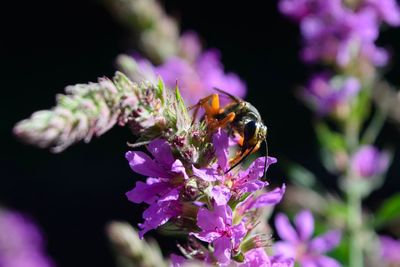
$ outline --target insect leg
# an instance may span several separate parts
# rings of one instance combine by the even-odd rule
[[[219,128],[224,128],[231,122],[235,119],[236,115],[234,112],[229,112],[223,119],[218,121],[219,120],[214,120],[210,125],[210,129],[213,131]]]

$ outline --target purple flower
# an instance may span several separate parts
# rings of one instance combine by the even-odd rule
[[[360,89],[360,83],[356,78],[352,77],[332,77],[325,73],[314,75],[308,86],[303,90],[302,94],[303,98],[306,102],[310,103],[313,108],[321,115],[326,115],[334,111],[338,111],[341,107],[345,106],[353,99]]]
[[[277,231],[282,241],[276,242],[274,245],[274,249],[277,255],[281,255],[289,258],[293,258],[303,266],[330,267],[342,266],[335,260],[323,254],[328,252],[339,244],[341,237],[341,233],[338,231],[329,231],[322,235],[311,239],[314,229],[314,220],[310,211],[304,210],[297,214],[294,221],[297,229],[293,228],[288,219],[284,214],[279,214],[276,216],[275,225]]]
[[[400,240],[396,240],[388,236],[380,236],[379,241],[380,239],[380,247],[381,257],[382,261],[391,266],[398,266],[400,263]]]
[[[351,169],[354,174],[359,177],[366,178],[371,178],[379,175],[386,171],[388,167],[389,163],[389,158],[387,154],[379,151],[378,149],[370,145],[366,145],[361,147],[351,158]]]
[[[18,213],[4,210],[0,210],[0,266],[9,267],[50,267],[54,265],[51,259],[46,255],[44,247],[45,246],[43,238],[40,232],[30,219],[27,218]]]
[[[243,221],[233,226],[232,215],[232,211],[230,207],[226,205],[221,205],[219,206],[215,204],[212,211],[205,208],[200,209],[197,216],[197,225],[202,231],[198,233],[192,233],[192,235],[205,242],[212,243],[214,250],[214,255],[220,265],[226,266],[231,260],[232,251],[237,250],[242,240],[246,233],[246,229]]]
[[[260,180],[264,173],[264,168],[265,160],[267,160],[267,168],[278,161],[272,157],[264,158],[266,157],[260,157],[253,162],[246,170],[241,170],[236,174],[232,174],[232,171],[226,174],[224,173],[229,167],[228,151],[229,147],[229,139],[227,134],[220,128],[213,136],[213,143],[215,150],[215,154],[217,158],[217,164],[215,164],[211,167],[198,169],[193,166],[193,174],[202,180],[212,182],[218,180],[220,184],[213,187],[211,191],[211,196],[218,205],[225,205],[233,195],[234,199],[239,199],[244,194],[254,192],[263,188],[268,185],[268,183]]]
[[[345,6],[341,0],[281,0],[279,4],[280,11],[284,14],[299,22],[304,41],[304,47],[302,53],[302,57],[304,61],[313,63],[319,61],[335,63],[340,66],[344,67],[351,63],[354,59],[363,59],[377,66],[383,66],[387,63],[388,57],[386,50],[376,47],[375,43],[379,33],[379,19],[390,21],[392,25],[396,25],[400,20],[398,9],[393,0],[384,1],[376,0],[369,1],[357,10],[353,10]]]
[[[155,68],[155,74],[160,75],[168,88],[173,88],[178,84],[181,93],[184,99],[188,101],[189,104],[196,104],[198,100],[215,92],[213,89],[215,87],[220,88],[230,93],[239,97],[244,97],[246,91],[246,87],[242,80],[235,74],[231,73],[225,73],[220,58],[220,53],[216,50],[210,50],[203,53],[192,63],[184,59],[177,57],[170,58],[161,65]]]
[[[135,203],[139,203],[144,202],[150,205],[147,210],[143,213],[144,223],[139,225],[142,230],[139,233],[141,238],[148,231],[157,227],[167,222],[170,218],[175,217],[180,214],[180,205],[178,201],[180,191],[184,181],[189,178],[181,161],[174,159],[170,146],[165,140],[159,139],[155,139],[146,147],[154,158],[149,157],[146,153],[139,151],[130,151],[126,153],[126,157],[132,170],[143,175],[150,176],[145,183],[138,181],[133,189],[126,193],[129,200]]]

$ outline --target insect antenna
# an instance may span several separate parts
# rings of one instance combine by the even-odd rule
[[[250,150],[243,156],[241,154],[242,158],[239,161],[228,169],[225,173],[225,174],[229,172],[241,163],[242,163],[245,158],[249,155],[250,155],[252,151],[253,151],[256,146],[255,144],[254,146],[252,146]]]

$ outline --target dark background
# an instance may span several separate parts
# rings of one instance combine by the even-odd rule
[[[100,2],[85,0],[60,0],[56,1],[17,1],[3,9],[2,36],[2,71],[1,94],[0,203],[33,216],[47,235],[49,253],[61,267],[78,266],[115,266],[104,232],[105,225],[111,220],[127,220],[134,224],[141,221],[141,207],[128,202],[123,193],[134,186],[135,178],[123,156],[127,150],[126,141],[133,140],[128,130],[117,128],[88,144],[79,143],[60,154],[54,154],[21,144],[11,135],[11,129],[16,122],[29,116],[33,111],[49,108],[55,103],[55,95],[62,92],[66,85],[96,81],[97,77],[105,75],[111,78],[115,69],[113,62],[117,55],[132,48],[128,41],[128,31],[116,21]],[[248,100],[258,107],[269,128],[269,141],[270,153],[279,158],[290,158],[314,170],[325,184],[334,185],[333,177],[327,174],[318,162],[316,142],[311,125],[312,114],[293,96],[295,86],[305,82],[310,71],[297,58],[300,42],[297,27],[277,13],[275,1],[252,1],[245,5],[231,1],[169,1],[163,1],[169,13],[178,17],[184,30],[194,29],[205,39],[207,47],[215,47],[221,50],[226,69],[237,73],[248,85]],[[375,193],[368,201],[372,207],[387,195],[399,190],[399,162],[396,156],[394,166],[390,168],[388,184],[381,193]],[[394,52],[393,61],[398,61],[400,52],[400,30],[391,29],[383,34],[380,42],[389,45]],[[387,126],[379,143],[391,143],[399,147],[398,134],[394,126]],[[400,85],[400,63],[387,74],[392,81]],[[278,166],[272,168],[270,176],[285,180],[283,171]],[[171,240],[159,238],[164,248],[173,249]]]

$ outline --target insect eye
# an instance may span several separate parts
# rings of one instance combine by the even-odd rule
[[[246,124],[244,128],[244,138],[245,140],[249,140],[249,139],[253,138],[256,133],[257,129],[257,126],[255,121],[251,121],[247,123]]]

